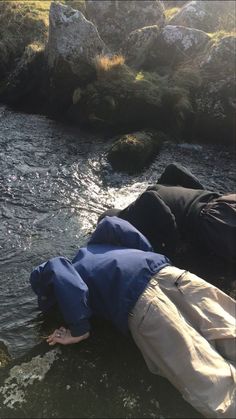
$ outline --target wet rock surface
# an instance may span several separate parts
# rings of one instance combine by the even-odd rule
[[[140,354],[132,341],[117,334],[106,324],[97,323],[94,335],[85,343],[71,347],[49,348],[43,343],[21,359],[12,363],[1,372],[0,393],[0,416],[10,418],[21,417],[42,418],[65,417],[74,418],[95,417],[114,418],[135,417],[139,418],[162,417],[171,416],[169,417],[196,418],[201,416],[184,401],[181,396],[165,379],[153,375],[149,373]],[[165,400],[168,394],[172,401],[171,405],[167,408]]]

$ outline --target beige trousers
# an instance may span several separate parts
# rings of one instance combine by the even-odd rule
[[[169,266],[161,270],[150,282],[148,286],[137,302],[129,318],[129,327],[135,342],[141,351],[150,371],[164,376],[180,391],[185,399],[205,417],[216,418],[236,418],[236,371],[234,365],[236,358],[236,302],[220,290],[190,272]]]

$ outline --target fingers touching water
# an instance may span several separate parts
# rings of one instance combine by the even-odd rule
[[[79,342],[88,338],[90,334],[88,332],[81,336],[72,336],[70,330],[63,327],[59,327],[61,328],[55,330],[52,334],[47,337],[47,341],[50,346],[52,346],[58,343],[64,345],[74,344]]]

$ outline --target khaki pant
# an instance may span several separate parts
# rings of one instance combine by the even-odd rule
[[[236,359],[236,326],[235,322],[236,302],[217,288],[189,272],[173,267],[166,267],[161,270],[150,282],[146,289],[139,299],[129,317],[129,327],[134,340],[141,351],[150,371],[164,376],[180,391],[185,399],[197,410],[206,417],[221,418],[236,418],[236,371],[233,364]]]

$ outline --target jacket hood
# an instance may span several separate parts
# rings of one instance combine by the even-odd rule
[[[53,277],[53,273],[51,270],[47,270],[47,261],[37,267],[33,270],[30,276],[30,280],[31,286],[38,298],[38,303],[39,309],[45,312],[49,311],[52,307],[52,306],[56,304],[56,299],[54,294]]]

